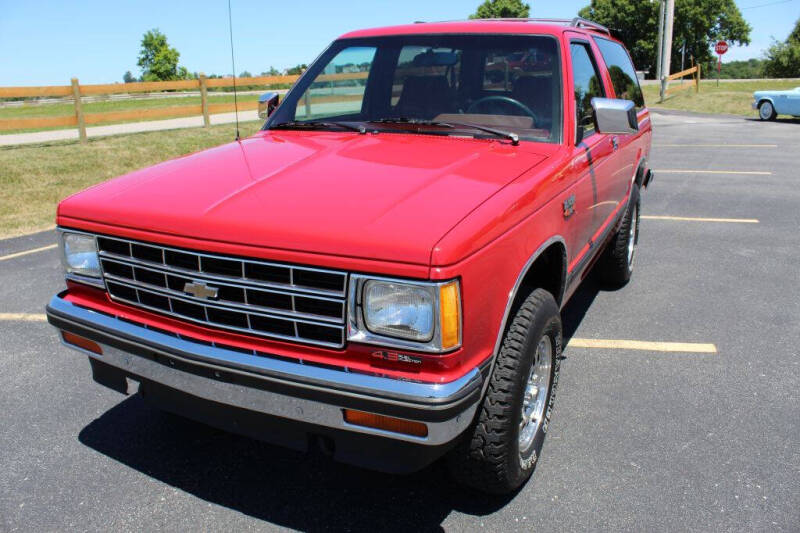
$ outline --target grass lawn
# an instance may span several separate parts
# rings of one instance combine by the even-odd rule
[[[4,192],[0,196],[0,238],[8,237],[46,228],[54,224],[56,204],[63,198],[87,187],[133,170],[148,166],[167,159],[233,141],[234,124],[226,124],[203,128],[194,128],[142,133],[90,139],[85,146],[75,141],[7,147],[0,147],[0,188]],[[261,121],[240,123],[241,136],[251,135],[262,125]]]
[[[646,85],[642,87],[647,106],[654,109],[660,108],[699,112],[729,114],[745,116],[756,116],[756,111],[751,109],[752,93],[758,90],[787,90],[800,86],[800,80],[762,81],[753,81],[741,82],[735,81],[723,82],[717,87],[715,80],[701,80],[700,93],[695,93],[694,88],[674,93],[663,102],[659,104],[659,85]],[[671,83],[671,87],[677,85],[676,81]]]
[[[154,98],[123,100],[111,100],[88,103],[84,103],[82,107],[84,114],[160,108],[178,106],[201,105],[201,96],[186,96],[182,97]],[[0,119],[55,117],[60,116],[74,116],[74,103],[48,103],[40,104],[27,102],[24,106],[0,108]],[[209,92],[209,104],[234,103],[233,93],[227,92]],[[22,133],[55,129],[65,129],[64,125],[59,127],[27,129],[0,130],[0,134]],[[259,94],[238,94],[238,102],[257,101]],[[139,121],[135,119],[123,121],[112,121],[88,125],[88,127]]]

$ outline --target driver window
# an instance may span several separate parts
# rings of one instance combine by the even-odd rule
[[[592,97],[605,97],[603,85],[600,76],[589,47],[587,43],[573,42],[570,47],[571,51],[574,86],[574,92],[577,127],[583,127],[583,139],[594,133],[593,111],[591,105]]]

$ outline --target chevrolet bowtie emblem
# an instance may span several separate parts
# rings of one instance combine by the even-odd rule
[[[194,282],[187,282],[183,289],[184,292],[197,298],[208,299],[213,299],[217,298],[219,289],[214,287],[210,287],[201,282],[196,281]]]

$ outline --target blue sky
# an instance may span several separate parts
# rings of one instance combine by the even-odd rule
[[[76,76],[84,83],[102,83],[120,81],[126,69],[139,74],[136,62],[142,34],[150,28],[159,27],[181,54],[180,63],[192,71],[223,74],[231,72],[226,0],[203,1],[139,0],[30,1],[0,0],[0,86],[23,85],[68,84],[70,78]],[[326,0],[278,1],[232,0],[237,72],[247,70],[255,74],[274,66],[279,69],[301,63],[309,63],[334,38],[351,29],[411,22],[462,19],[474,10],[480,0]],[[760,57],[773,36],[781,40],[787,36],[800,14],[800,0],[736,0],[753,29],[751,47],[731,48],[724,60]],[[534,17],[573,17],[589,0],[560,0],[556,2],[536,2],[529,0]]]

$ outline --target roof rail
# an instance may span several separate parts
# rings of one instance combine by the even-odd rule
[[[491,21],[512,22],[535,22],[550,23],[566,25],[570,25],[573,19],[551,18],[507,18],[499,17],[497,18],[490,18],[468,19],[465,21],[486,21],[493,22]],[[442,21],[445,22],[464,22],[464,19],[460,20]]]
[[[571,19],[559,18],[493,18],[471,19],[467,21],[491,21],[514,22],[536,22],[558,24],[579,28],[585,28],[597,31],[611,35],[611,31],[606,27],[600,24],[581,17],[575,17]],[[439,21],[442,22],[464,22],[462,20]],[[415,24],[420,23],[424,23],[424,21],[415,21]]]
[[[604,26],[584,18],[580,17],[574,17],[571,21],[570,25],[574,27],[583,27],[595,30],[611,35],[610,30]]]

